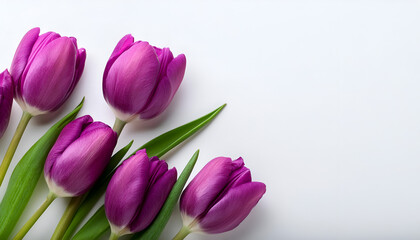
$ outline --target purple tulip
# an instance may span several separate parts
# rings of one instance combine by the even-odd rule
[[[85,49],[78,49],[75,37],[62,37],[58,34],[53,32],[49,32],[39,35],[41,29],[35,28],[25,34],[17,49],[10,69],[14,85],[15,98],[24,111],[34,116],[57,110],[64,103],[72,92],[80,78],[84,68],[86,56]]]
[[[149,158],[145,150],[140,150],[135,154],[123,162],[121,166],[117,169],[108,186],[105,197],[105,209],[106,215],[110,223],[112,234],[119,236],[130,233],[138,232],[146,228],[154,219],[163,205],[177,179],[177,173],[175,168],[168,170],[167,163],[155,157]]]
[[[0,74],[0,138],[1,138],[5,131],[8,125],[10,117],[13,100],[13,88],[11,76],[7,70],[6,70]]]
[[[99,122],[94,122],[90,116],[86,115],[71,122],[63,129],[47,158],[44,168],[44,176],[51,192],[60,197],[78,196],[84,194],[95,182],[104,170],[110,159],[114,148],[117,142],[117,134],[106,124]]]
[[[243,158],[233,161],[229,158],[224,157],[220,157],[212,160],[203,168],[191,182],[184,191],[180,200],[180,207],[184,225],[191,232],[221,233],[232,230],[236,227],[244,220],[266,191],[266,185],[260,182],[252,182],[250,170],[244,166]]]
[[[129,122],[137,116],[143,119],[150,119],[155,117],[164,111],[170,103],[180,85],[184,75],[186,66],[186,59],[183,53],[174,58],[172,52],[167,48],[162,49],[151,46],[148,42],[140,41],[134,42],[134,38],[130,35],[126,35],[119,42],[112,53],[104,71],[103,82],[103,91],[105,99],[115,112],[117,118],[125,122]]]

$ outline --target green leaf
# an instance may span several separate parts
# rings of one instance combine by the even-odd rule
[[[147,229],[142,232],[138,234],[134,235],[132,239],[147,240],[154,240],[158,238],[166,225],[171,215],[173,209],[176,204],[189,177],[193,169],[198,158],[199,150],[197,150],[181,174],[170,193],[161,210],[154,221]],[[97,239],[109,230],[109,224],[105,214],[104,206],[101,206],[96,212],[89,220],[79,231],[74,237],[73,240],[78,240]]]
[[[158,156],[159,158],[188,138],[193,134],[197,132],[219,114],[219,113],[226,105],[226,103],[212,112],[202,117],[184,125],[174,129],[155,138],[150,141],[138,149],[139,150],[145,148],[149,156]]]
[[[109,223],[106,217],[104,206],[101,206],[96,212],[81,229],[72,239],[73,240],[87,240],[96,239],[106,233],[109,229]]]
[[[68,123],[74,120],[83,105],[84,97],[80,104],[71,112],[54,125],[29,149],[16,166],[12,174],[4,196],[0,204],[0,239],[7,239],[14,228],[21,215],[29,201],[43,170],[44,163],[52,146],[53,146],[61,131]]]
[[[182,172],[170,193],[162,208],[159,213],[155,219],[149,227],[143,231],[134,235],[131,239],[136,240],[154,240],[158,239],[166,225],[178,200],[195,165],[197,161],[199,153],[199,150],[197,150],[192,157]]]
[[[133,154],[139,150],[145,148],[149,156],[156,156],[160,158],[166,153],[175,147],[198,131],[208,124],[211,120],[215,118],[226,105],[225,104],[206,115],[191,122],[174,129],[159,136],[153,139],[136,150]],[[91,201],[88,205],[82,204],[75,216],[63,239],[65,240],[70,239],[74,232],[77,227],[80,223],[87,215],[90,211],[96,202],[97,201]],[[90,201],[89,198],[95,198],[99,199],[105,191],[109,178],[107,182],[103,183],[101,189],[91,196],[88,196],[85,201]],[[99,225],[103,223],[99,221],[91,223],[93,224],[97,223]],[[98,227],[98,234],[100,234],[100,227]],[[112,172],[110,172],[108,176],[112,176]],[[100,194],[99,197],[96,195]]]

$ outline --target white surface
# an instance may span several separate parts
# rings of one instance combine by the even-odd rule
[[[267,183],[267,193],[248,218],[235,231],[213,236],[190,235],[187,239],[242,239],[246,240],[263,239],[305,240],[310,239],[420,239],[420,160],[420,108],[420,4],[416,1],[210,1],[203,3],[184,1],[154,3],[139,1],[108,2],[102,1],[73,1],[66,3],[9,3],[0,14],[0,68],[9,67],[15,50],[23,34],[32,27],[40,25],[42,32],[50,30],[77,37],[80,46],[87,49],[86,69],[82,79],[68,103],[56,114],[34,119],[29,125],[12,163],[10,171],[27,149],[56,121],[86,96],[86,102],[81,114],[90,114],[97,120],[112,124],[113,116],[102,97],[101,82],[104,65],[117,42],[125,33],[132,33],[137,40],[146,40],[157,46],[170,46],[174,54],[185,53],[188,61],[185,79],[173,102],[164,114],[156,120],[131,124],[123,131],[118,147],[125,145],[131,139],[135,139],[135,147],[166,131],[194,119],[227,102],[228,106],[212,124],[184,145],[167,156],[170,165],[181,169],[196,149],[201,148],[201,154],[194,174],[210,159],[217,156],[243,157],[255,180]],[[27,239],[47,239],[51,234],[68,201],[60,199],[53,204],[29,233]],[[43,200],[47,192],[46,186],[41,178],[35,194],[19,223],[18,229]],[[20,116],[20,109],[15,104],[10,126],[0,143],[0,152],[2,157]],[[181,225],[179,214],[176,210],[161,239],[170,239]],[[6,183],[2,185],[0,195],[4,193]]]

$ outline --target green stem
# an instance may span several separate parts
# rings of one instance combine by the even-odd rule
[[[83,196],[80,196],[72,198],[61,218],[51,238],[51,240],[59,240],[63,239],[63,237],[68,227],[71,223],[73,219],[73,218],[82,202],[83,198]]]
[[[23,112],[19,123],[16,129],[13,137],[7,150],[3,160],[0,166],[0,186],[1,186],[9,166],[14,155],[18,145],[25,130],[27,126],[27,125],[32,117],[33,116],[26,112]]]
[[[33,215],[25,224],[19,231],[13,239],[14,240],[20,240],[24,238],[27,233],[36,222],[43,213],[56,198],[56,196],[52,193],[50,192],[47,197],[47,198],[44,202],[40,207]]]
[[[119,235],[113,232],[111,232],[109,239],[110,240],[117,240],[119,237]]]
[[[190,234],[191,232],[189,228],[185,226],[184,225],[173,239],[174,240],[183,240],[186,236]]]
[[[113,129],[116,133],[117,131],[118,136],[120,135],[123,129],[126,124],[127,123],[123,121],[117,118],[116,117],[114,124]]]

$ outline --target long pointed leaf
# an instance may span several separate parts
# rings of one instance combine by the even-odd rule
[[[215,118],[226,105],[226,103],[218,108],[206,115],[191,122],[174,129],[163,134],[153,139],[136,150],[133,154],[139,150],[145,148],[149,156],[158,156],[159,158],[201,129],[208,124],[211,120]],[[95,193],[87,197],[77,212],[72,222],[66,232],[63,239],[66,240],[70,239],[74,232],[81,222],[87,215],[96,203],[98,200],[92,201],[89,199],[94,198],[98,199],[102,196],[106,189],[107,184],[109,180],[103,184],[100,190],[94,189]],[[108,176],[112,176],[112,172],[110,172]],[[96,222],[99,224],[101,222]]]
[[[29,149],[19,162],[14,169],[7,187],[6,192],[0,204],[0,239],[7,239],[14,228],[30,199],[43,170],[44,163],[50,150],[58,137],[61,131],[70,121],[74,120],[83,105],[84,98],[79,105],[71,112],[54,125]]]

